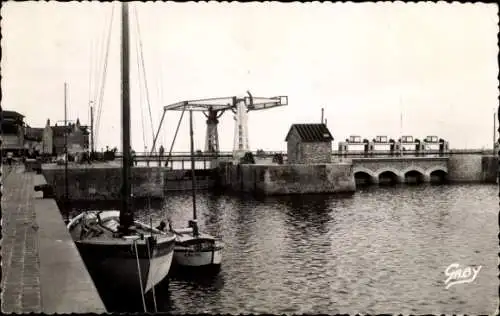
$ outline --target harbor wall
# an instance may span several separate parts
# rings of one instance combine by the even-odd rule
[[[493,167],[494,162],[485,156],[474,154],[464,154],[462,155],[450,155],[448,159],[448,180],[453,183],[478,182],[486,182],[487,179],[491,179],[492,172],[494,172]]]
[[[246,164],[234,165],[230,164],[219,167],[219,185],[223,188],[238,192],[244,192],[268,195],[283,195],[317,193],[331,193],[354,192],[356,188],[351,163],[336,163],[334,164],[300,164],[270,165]]]
[[[121,200],[120,194],[122,179],[122,169],[119,167],[114,167],[93,165],[91,166],[79,165],[68,168],[68,191],[70,200],[84,201],[87,200]],[[163,198],[164,194],[164,178],[163,174],[159,168],[138,167],[132,167],[131,178],[133,198]],[[42,166],[42,173],[45,177],[47,183],[53,187],[56,200],[65,198],[65,171],[64,166]]]
[[[482,181],[486,183],[497,183],[498,167],[498,156],[488,155],[490,156],[483,156],[482,159]]]
[[[348,192],[355,189],[355,183],[351,161],[324,164],[288,164],[280,165],[271,163],[234,165],[230,162],[221,162],[216,169],[196,170],[196,181],[197,189],[212,189],[216,187],[222,189],[230,189],[234,191],[262,193],[266,195],[281,194],[321,193]],[[120,201],[121,169],[118,165],[99,164],[87,165],[81,165],[71,164],[68,170],[69,199],[75,201]],[[171,170],[166,168],[150,167],[132,167],[132,192],[134,198],[154,198],[163,199],[166,192],[190,190],[192,186],[191,170]],[[492,155],[488,156],[474,154],[450,155],[447,162],[449,183],[470,182],[496,183],[498,158]],[[52,186],[57,200],[63,199],[65,195],[65,174],[64,167],[53,164],[43,164],[42,171],[48,184]],[[27,169],[33,170],[39,168],[34,164]]]
[[[120,192],[122,177],[122,170],[119,166],[101,165],[96,164],[92,165],[70,165],[68,168],[68,198],[73,201],[117,201],[121,200]],[[133,198],[140,199],[144,198],[163,199],[166,191],[176,191],[191,190],[192,186],[192,174],[190,170],[171,170],[166,168],[150,167],[132,167],[132,177],[131,181]],[[47,184],[53,187],[56,200],[62,200],[65,196],[65,173],[64,166],[46,165],[42,165],[42,173],[47,180]],[[201,170],[195,170],[196,182],[196,188],[201,190],[213,188],[215,184],[214,175],[215,170]]]
[[[164,187],[164,191],[177,191],[192,190],[192,174],[190,170],[175,170],[163,169]],[[195,170],[196,183],[196,189],[200,190],[209,189],[213,188],[214,184],[214,174],[215,170],[206,169],[208,170],[199,169],[201,170]]]

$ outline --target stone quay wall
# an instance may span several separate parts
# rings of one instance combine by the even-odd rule
[[[249,164],[220,166],[218,184],[223,188],[238,192],[244,192],[268,195],[283,195],[317,193],[331,193],[354,192],[356,187],[351,164],[343,163],[338,163],[334,164],[298,164],[276,165],[257,165]]]

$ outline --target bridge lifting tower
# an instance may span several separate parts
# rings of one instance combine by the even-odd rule
[[[271,97],[267,98],[263,97],[254,97],[247,91],[248,96],[241,98],[235,96],[229,97],[212,98],[184,101],[165,106],[158,130],[153,141],[152,151],[154,151],[156,143],[164,118],[166,111],[200,111],[207,117],[207,124],[205,146],[205,152],[216,155],[220,152],[217,126],[220,118],[227,110],[231,110],[235,115],[235,129],[233,155],[240,156],[249,150],[248,138],[247,115],[249,111],[263,110],[279,106],[283,106],[288,104],[288,96],[283,96]]]

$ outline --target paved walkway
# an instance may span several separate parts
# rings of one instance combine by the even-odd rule
[[[24,166],[15,166],[9,174],[8,167],[4,165],[2,196],[2,246],[1,253],[2,257],[1,304],[2,313],[41,313],[40,265],[37,241],[38,239],[36,221],[32,198],[34,191],[33,185],[34,181],[34,173],[24,173]]]

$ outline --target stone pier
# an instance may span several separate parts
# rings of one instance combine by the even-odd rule
[[[37,175],[33,172],[25,172],[24,166],[15,166],[11,168],[3,166],[2,219],[2,253],[1,308],[3,313],[101,313],[106,312],[104,305],[70,235],[54,200],[50,199],[43,199],[40,192],[34,192],[34,185],[44,181],[43,175]]]

